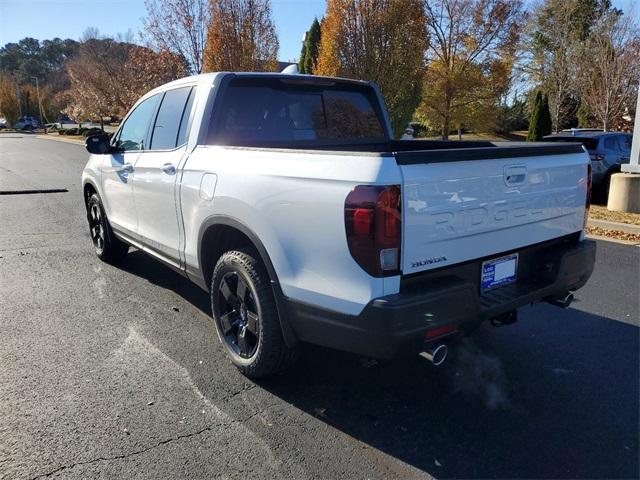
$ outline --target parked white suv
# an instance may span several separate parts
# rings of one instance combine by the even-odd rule
[[[256,377],[278,372],[292,362],[302,341],[387,359],[401,352],[420,352],[437,364],[445,359],[444,337],[470,331],[486,318],[501,324],[515,321],[517,307],[544,299],[566,307],[572,298],[570,292],[584,285],[593,270],[596,244],[584,239],[583,229],[589,203],[590,183],[589,158],[580,144],[531,144],[476,142],[395,141],[378,88],[367,82],[304,75],[212,73],[182,79],[153,90],[138,101],[111,140],[102,135],[86,139],[90,157],[82,179],[91,235],[97,255],[108,262],[121,259],[131,245],[152,255],[210,292],[217,335],[235,365],[245,374]]]

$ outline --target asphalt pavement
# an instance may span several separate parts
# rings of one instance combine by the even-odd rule
[[[505,328],[483,326],[475,336],[452,347],[450,363],[438,370],[419,358],[382,363],[311,346],[292,370],[271,380],[253,382],[240,375],[225,358],[214,331],[207,294],[147,256],[133,250],[119,267],[100,262],[93,254],[82,202],[80,175],[88,155],[82,146],[19,134],[1,134],[0,145],[0,478],[214,478],[639,478],[639,296],[640,247],[599,241],[595,274],[568,311],[545,305],[522,308],[519,323]],[[56,193],[18,194],[18,190],[64,190]]]

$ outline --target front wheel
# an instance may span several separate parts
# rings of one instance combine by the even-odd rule
[[[101,260],[108,262],[115,262],[125,256],[128,251],[128,245],[116,238],[111,229],[109,224],[100,199],[98,195],[95,193],[91,195],[87,204],[87,216],[90,230],[90,234],[96,254]]]
[[[223,254],[215,266],[211,286],[211,301],[215,325],[220,341],[233,364],[246,376],[256,378],[268,376],[282,371],[296,360],[297,351],[288,347],[284,342],[269,276],[254,250],[246,251],[230,251]]]

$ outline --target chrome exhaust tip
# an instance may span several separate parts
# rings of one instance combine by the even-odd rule
[[[438,344],[430,348],[426,351],[420,353],[419,355],[424,358],[431,362],[434,366],[438,366],[443,364],[447,358],[448,350],[447,346],[444,344]]]
[[[556,297],[550,297],[547,301],[551,304],[557,306],[561,308],[566,309],[571,305],[574,300],[574,296],[572,292],[567,292],[563,294]]]

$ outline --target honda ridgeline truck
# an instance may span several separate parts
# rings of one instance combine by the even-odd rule
[[[307,342],[372,357],[391,358],[402,352],[417,352],[439,365],[446,355],[446,342],[453,334],[469,332],[485,319],[502,325],[514,322],[518,307],[542,300],[566,307],[592,274],[596,244],[585,239],[584,229],[590,200],[590,159],[581,144],[562,143],[544,144],[394,140],[382,97],[374,83],[294,74],[214,73],[180,79],[150,91],[135,104],[113,137],[95,136],[86,139],[90,157],[82,177],[90,233],[98,258],[112,262],[120,260],[132,246],[151,255],[210,292],[214,323],[221,343],[234,364],[247,376],[260,377],[280,371],[292,362],[301,343]]]

